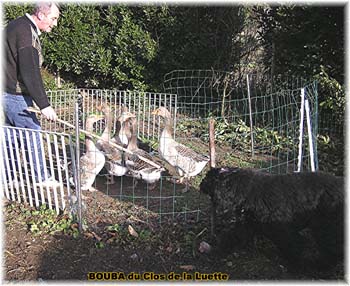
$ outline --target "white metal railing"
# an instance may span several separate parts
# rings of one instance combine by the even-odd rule
[[[67,134],[18,128],[6,126],[2,126],[0,135],[1,161],[1,187],[2,195],[9,200],[26,203],[33,207],[38,207],[45,204],[51,209],[55,209],[58,214],[61,210],[67,208],[70,202],[71,194],[71,189],[69,185],[69,177],[74,176],[73,170],[70,172],[68,167],[72,159],[70,154],[73,154],[73,144],[71,136]],[[39,183],[49,177],[59,183],[53,188],[48,185],[44,185]]]

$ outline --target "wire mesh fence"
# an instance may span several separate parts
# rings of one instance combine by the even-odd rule
[[[303,87],[310,106],[311,131],[310,135],[315,142],[317,131],[317,83],[297,78],[290,78],[286,79],[280,78],[271,79],[260,75],[247,75],[246,80],[238,81],[235,75],[227,72],[208,70],[179,70],[165,74],[164,85],[164,91],[178,94],[178,119],[177,126],[186,126],[186,130],[197,125],[197,130],[194,130],[204,142],[208,142],[208,135],[203,128],[201,122],[210,117],[216,118],[216,141],[223,146],[223,155],[218,158],[220,164],[232,164],[240,166],[251,166],[267,170],[274,173],[292,172],[297,170],[299,152],[298,146],[301,139],[303,142],[302,158],[304,168],[310,169],[310,155],[308,143],[309,133],[304,132],[300,139],[300,123],[306,126],[303,130],[307,132],[306,121],[301,116],[301,91]],[[312,154],[317,158],[316,145]],[[198,128],[202,128],[202,132],[198,132]]]
[[[145,220],[154,219],[161,222],[170,218],[185,221],[198,219],[202,208],[208,203],[199,193],[198,188],[205,171],[194,177],[186,185],[179,183],[180,177],[175,169],[159,157],[159,141],[165,123],[151,113],[159,107],[166,107],[172,120],[172,138],[200,154],[208,154],[208,120],[213,117],[216,121],[215,135],[218,165],[239,166],[252,166],[278,173],[296,171],[298,167],[298,157],[302,156],[302,166],[306,169],[310,168],[310,148],[309,137],[313,139],[317,131],[317,87],[315,82],[310,83],[300,80],[281,80],[269,81],[265,78],[250,74],[243,82],[239,81],[230,73],[211,71],[175,71],[166,75],[164,83],[165,93],[90,89],[80,89],[48,91],[50,101],[59,118],[60,122],[49,122],[38,116],[44,131],[36,132],[41,144],[33,144],[39,148],[43,163],[49,171],[63,186],[54,191],[36,187],[35,165],[41,161],[29,157],[34,154],[21,138],[28,137],[29,131],[5,127],[2,136],[4,159],[2,169],[2,176],[5,196],[10,200],[27,201],[35,207],[45,202],[58,211],[70,205],[74,210],[77,194],[73,183],[77,183],[76,176],[81,176],[83,168],[76,170],[77,158],[87,153],[87,134],[87,120],[91,114],[101,114],[100,106],[109,106],[112,116],[110,135],[118,131],[118,126],[116,118],[120,117],[125,109],[134,114],[137,128],[138,147],[144,150],[151,155],[151,160],[165,168],[156,186],[129,174],[115,176],[112,184],[109,179],[110,174],[106,165],[98,173],[92,186],[96,192],[90,193],[91,200],[85,202],[85,207],[90,211],[84,213],[87,220],[89,213],[111,215],[115,210],[115,202],[124,202],[131,203],[135,209],[142,209],[148,214]],[[93,123],[94,143],[96,143],[109,125],[106,118]],[[301,115],[304,106],[302,102],[301,93],[302,87],[309,104],[308,118]],[[21,188],[15,188],[6,182],[17,176]],[[312,152],[316,155],[317,146],[313,144]],[[17,138],[17,143],[11,139],[9,135]],[[81,153],[76,155],[77,146]],[[122,210],[117,216],[125,215]]]
[[[78,89],[74,90],[64,90],[47,92],[53,106],[61,120],[74,125],[75,102],[79,102],[79,126],[80,130],[86,130],[86,121],[89,115],[102,112],[97,107],[107,105],[111,110],[113,121],[110,133],[114,134],[117,129],[117,119],[125,108],[136,116],[138,145],[153,156],[159,160],[158,147],[159,138],[163,125],[160,119],[151,114],[155,109],[161,106],[168,109],[173,119],[174,128],[176,125],[177,97],[173,94],[129,91],[88,89]],[[110,210],[97,208],[98,200],[106,198],[99,195],[102,193],[109,198],[129,202],[139,207],[146,209],[151,217],[156,217],[161,221],[165,218],[192,219],[198,217],[200,210],[198,197],[201,195],[197,192],[184,193],[182,186],[177,184],[178,175],[174,172],[164,171],[155,189],[148,183],[130,176],[114,177],[114,183],[109,185],[108,172],[104,167],[94,181],[93,188],[100,191],[92,194],[96,199],[88,204],[91,210],[98,209],[98,212],[110,212]],[[39,119],[44,130],[49,130],[59,132],[69,132],[72,136],[73,145],[79,143],[81,157],[86,153],[85,135],[81,134],[78,139],[74,135],[74,130],[66,124],[48,122],[39,115]],[[94,123],[93,133],[100,136],[106,128],[106,119]]]
[[[123,108],[125,108],[136,116],[136,120],[138,143],[139,147],[152,155],[154,163],[159,163],[158,144],[160,134],[162,126],[160,120],[150,113],[160,106],[166,107],[174,120],[173,122],[176,126],[176,110],[177,98],[175,94],[128,91],[80,89],[80,109],[81,127],[85,128],[86,117],[92,113],[98,112],[97,107],[103,105],[108,105],[111,109],[113,119],[111,134],[115,133],[117,129],[117,123],[116,118],[121,115]],[[198,200],[194,203],[186,198],[187,194],[182,193],[182,189],[176,183],[177,175],[173,173],[164,172],[161,177],[155,188],[148,183],[129,175],[114,177],[114,184],[108,184],[108,173],[106,169],[102,169],[93,186],[98,190],[103,190],[103,193],[110,198],[114,198],[121,201],[131,202],[132,204],[149,211],[150,217],[157,216],[160,222],[164,217],[171,218],[180,218],[197,217],[199,213],[199,209]],[[94,131],[97,134],[101,134],[106,127],[106,120],[101,120]],[[198,192],[190,194],[194,198],[199,196]],[[111,210],[105,209],[99,209],[99,212],[108,212]],[[95,197],[99,196],[99,193],[94,193]],[[82,144],[82,154],[85,148]]]

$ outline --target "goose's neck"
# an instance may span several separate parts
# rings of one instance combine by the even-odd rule
[[[93,152],[97,150],[97,149],[94,142],[92,137],[88,135],[87,134],[85,139],[86,151],[89,152]]]
[[[138,149],[137,142],[137,131],[136,120],[133,120],[132,118],[132,124],[131,137],[128,145],[128,149],[130,150],[134,150]],[[124,123],[125,125],[125,122]]]
[[[165,118],[164,116],[164,127],[163,131],[164,133],[168,133],[170,135],[172,134],[173,122],[173,121],[170,117],[166,116]]]
[[[110,138],[110,135],[112,127],[112,116],[110,111],[105,111],[105,128],[101,136],[103,140],[107,140],[107,142]]]
[[[93,140],[92,136],[88,135],[86,135],[85,139],[86,151],[89,152],[96,151],[97,149]],[[93,122],[88,122],[87,127],[86,125],[86,130],[91,133],[93,132]]]

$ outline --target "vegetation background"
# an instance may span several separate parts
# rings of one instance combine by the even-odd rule
[[[254,73],[265,74],[272,77],[279,76],[294,76],[318,80],[319,122],[319,130],[325,134],[320,140],[319,148],[327,154],[337,152],[342,159],[345,100],[344,73],[344,34],[345,6],[340,4],[326,6],[322,5],[291,4],[287,5],[237,5],[196,4],[178,5],[173,4],[155,5],[139,5],[88,3],[61,3],[61,15],[58,25],[51,33],[42,35],[42,42],[45,60],[44,78],[47,89],[56,89],[59,77],[60,88],[77,87],[163,92],[163,76],[170,71],[178,69],[209,69],[226,71],[241,74]],[[31,3],[15,4],[8,2],[3,5],[3,25],[26,12],[31,12],[33,7]]]

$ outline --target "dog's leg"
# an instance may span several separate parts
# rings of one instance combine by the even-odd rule
[[[212,200],[211,205],[211,213],[210,217],[211,227],[211,237],[214,237],[216,234],[216,205]]]

